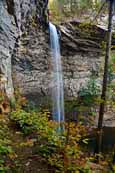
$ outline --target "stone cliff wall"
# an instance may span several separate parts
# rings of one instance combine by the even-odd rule
[[[13,59],[13,74],[15,74],[14,81],[15,87],[19,86],[21,88],[21,92],[33,100],[39,102],[45,97],[49,100],[51,97],[52,84],[51,79],[51,57],[49,41],[49,35],[48,31],[44,33],[40,28],[39,24],[35,26],[30,26],[29,30],[26,36],[21,38],[21,46],[17,49],[16,54]],[[69,23],[68,24],[64,24],[60,26],[59,31],[60,29],[60,41],[61,47],[62,61],[64,76],[64,83],[65,97],[70,98],[77,97],[79,91],[82,87],[86,85],[88,80],[89,80],[92,73],[98,76],[100,69],[100,65],[101,61],[100,56],[101,50],[100,46],[103,39],[100,38],[100,35],[102,35],[103,30],[99,30],[95,35],[95,37],[90,37],[82,31],[78,35],[76,27],[78,26],[77,22],[75,27],[73,24]],[[98,30],[99,28],[94,29]],[[90,31],[92,32],[92,28]]]
[[[16,53],[13,58],[13,64],[14,84],[15,88],[19,87],[20,88],[22,93],[30,98],[30,97],[37,101],[44,96],[47,96],[48,94],[49,87],[51,80],[50,75],[51,77],[50,68],[50,64],[51,66],[50,59],[50,51],[47,34],[45,36],[45,33],[38,27],[40,26],[30,26],[29,30],[26,36],[21,38],[20,47],[17,48]]]
[[[77,21],[70,21],[70,22],[62,24],[60,27],[61,33],[61,50],[63,62],[64,78],[66,96],[71,98],[76,97],[77,97],[79,92],[82,87],[86,86],[92,75],[95,75],[98,79],[99,77],[100,68],[101,62],[101,56],[102,52],[101,47],[102,41],[104,41],[105,35],[105,31],[95,26],[88,26],[88,24],[83,24]]]
[[[51,78],[51,58],[48,27],[45,31],[41,25],[45,25],[47,18],[45,9],[46,9],[48,1],[46,0],[41,1],[31,0],[5,0],[0,2],[0,62],[0,80],[3,82],[1,86],[6,92],[9,97],[13,96],[13,84],[15,88],[19,87],[22,93],[30,98],[35,101],[40,102],[42,98],[46,97],[49,99],[51,96],[52,85]],[[81,88],[86,85],[92,73],[98,76],[100,69],[101,60],[100,58],[101,48],[100,44],[104,41],[106,32],[102,29],[95,26],[88,26],[80,23],[76,21],[70,21],[72,22],[65,23],[58,27],[59,32],[61,49],[63,70],[64,74],[64,83],[65,97],[70,98],[76,97],[80,89]],[[12,80],[12,75],[13,77],[13,83]]]
[[[7,4],[5,0],[4,1],[0,1],[0,71],[1,79],[0,77],[1,83],[0,81],[2,89],[4,89],[9,97],[13,95],[13,89],[11,73],[11,59],[12,55],[16,40],[17,36],[18,36],[16,32],[16,26],[15,22],[14,17],[13,15],[9,13]]]
[[[39,18],[42,23],[42,24],[46,22],[46,16],[45,12],[47,5],[48,1],[46,0],[37,0],[39,1],[33,0],[1,0],[0,3],[0,88],[5,91],[8,97],[13,97],[14,89],[13,90],[12,75],[12,64],[11,66],[12,57],[13,57],[15,53],[15,49],[17,46],[23,31],[25,31],[27,26],[29,25],[29,21],[32,20],[33,16],[35,18]]]

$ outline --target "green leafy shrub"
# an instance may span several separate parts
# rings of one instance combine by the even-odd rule
[[[1,143],[0,141],[0,173],[4,173],[9,170],[9,168],[6,163],[6,160],[9,159],[9,155],[13,153],[13,151],[11,147],[12,146],[7,146],[6,144],[6,146],[2,144]]]
[[[79,124],[77,125],[74,123],[65,124],[65,129],[61,132],[57,131],[58,124],[50,120],[46,130],[42,132],[38,138],[38,140],[36,144],[36,150],[34,146],[34,152],[37,154],[39,154],[45,158],[47,163],[52,166],[52,167],[56,172],[71,171],[81,171],[85,173],[86,172],[90,173],[90,167],[88,167],[88,158],[85,156],[83,151],[81,145],[80,146],[81,141],[86,145],[87,141],[86,136],[88,132],[86,127],[82,125]]]
[[[77,125],[74,123],[68,123],[70,124],[65,124],[65,130],[63,134],[62,133],[62,138],[58,138],[57,143],[55,150],[51,153],[47,159],[48,159],[49,164],[55,168],[57,172],[70,171],[68,172],[80,171],[85,173],[86,172],[90,173],[90,167],[88,167],[88,161],[89,159],[84,155],[83,150],[80,144],[81,141],[86,143],[87,128],[84,126],[79,124]]]
[[[10,139],[9,138],[9,131],[7,123],[7,120],[1,118],[0,121],[0,173],[6,173],[9,169],[10,171],[10,168],[7,164],[7,160],[8,160],[10,161],[12,156],[14,155],[14,152],[12,148]]]
[[[47,111],[41,112],[27,112],[21,109],[17,109],[11,113],[11,120],[15,122],[15,123],[19,125],[24,134],[36,133],[36,137],[37,141],[34,143],[34,147],[33,152],[45,158],[47,163],[49,164],[57,171],[62,171],[66,170],[71,171],[75,170],[76,171],[81,169],[82,170],[86,170],[86,168],[84,168],[85,163],[86,165],[87,159],[83,159],[83,152],[81,147],[80,144],[81,141],[87,145],[85,137],[87,133],[87,129],[83,126],[79,124],[77,126],[75,123],[65,124],[65,129],[62,130],[64,131],[58,131],[59,124],[56,122],[49,120],[48,119],[48,113]]]
[[[20,127],[24,134],[26,134],[26,135],[31,133],[35,131],[42,130],[44,130],[47,126],[48,119],[48,115],[47,112],[41,113],[42,112],[37,113],[32,111],[33,112],[26,112],[26,111],[21,109],[17,109],[16,111],[11,112],[11,117],[10,117],[12,121],[13,121]]]
[[[90,105],[94,104],[95,100],[95,98],[97,98],[99,96],[100,92],[100,87],[97,85],[96,80],[97,79],[94,78],[90,79],[86,87],[82,88],[79,93],[79,97],[82,98],[82,102],[86,105]]]

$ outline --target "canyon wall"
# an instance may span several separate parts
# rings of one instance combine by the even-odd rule
[[[30,0],[9,0],[11,1],[5,0],[0,2],[0,62],[0,72],[1,88],[5,88],[4,89],[9,97],[13,96],[14,89],[20,88],[22,94],[35,101],[40,103],[45,97],[49,100],[51,97],[51,93],[53,85],[51,81],[51,74],[52,70],[50,46],[48,24],[47,26],[47,0],[40,1]],[[69,21],[66,23],[64,23],[57,27],[60,39],[61,52],[62,56],[63,75],[64,81],[65,98],[73,98],[77,97],[79,90],[86,85],[92,74],[96,75],[98,79],[100,70],[101,58],[101,45],[104,40],[106,32],[102,29],[92,25],[92,27],[84,25],[77,21]]]
[[[76,98],[78,95],[79,90],[83,87],[87,85],[88,80],[90,80],[92,74],[99,77],[100,66],[101,62],[101,45],[103,38],[105,35],[105,31],[95,27],[95,32],[92,27],[88,32],[94,32],[93,36],[89,35],[83,31],[79,29],[79,22],[71,23],[73,22],[69,22],[61,25],[57,28],[59,33],[61,50],[62,60],[63,73],[64,83],[65,98],[69,99]],[[21,88],[21,92],[29,98],[35,101],[40,103],[44,100],[49,102],[53,85],[51,81],[52,71],[51,56],[50,47],[49,32],[47,28],[45,32],[40,28],[39,22],[36,26],[30,26],[28,32],[25,37],[21,37],[20,47],[16,50],[16,54],[13,59],[13,74],[15,74],[14,82],[15,86]],[[43,98],[46,97],[46,99]]]

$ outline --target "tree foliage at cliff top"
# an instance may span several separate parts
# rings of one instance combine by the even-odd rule
[[[96,18],[94,17],[97,16],[99,11],[100,14],[100,12],[104,13],[106,12],[106,7],[104,7],[104,1],[98,0],[78,0],[80,1],[74,0],[51,0],[49,3],[49,8],[51,12],[50,16],[51,20],[56,21],[54,22],[58,21],[62,21],[67,18],[72,18],[87,19],[87,20],[92,19],[92,20]],[[100,11],[101,7],[103,9]]]

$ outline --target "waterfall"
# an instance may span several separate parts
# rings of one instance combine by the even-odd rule
[[[60,123],[60,122],[64,121],[64,95],[63,82],[63,78],[61,62],[60,48],[58,35],[56,27],[51,23],[49,23],[50,37],[51,51],[52,59],[51,57],[52,63],[52,96],[53,112],[53,120],[54,120]]]

